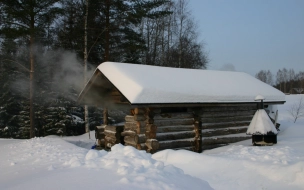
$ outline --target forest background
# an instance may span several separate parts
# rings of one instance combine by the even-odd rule
[[[208,63],[208,55],[204,49],[204,43],[199,41],[198,26],[189,9],[188,0],[105,0],[101,1],[91,0],[0,0],[0,53],[0,138],[28,138],[36,136],[59,135],[77,135],[85,133],[85,123],[92,130],[103,121],[103,108],[89,107],[89,117],[85,122],[84,107],[76,103],[78,95],[93,71],[101,62],[109,61],[184,68],[207,69]],[[282,68],[275,76],[269,71],[260,71],[256,77],[286,93],[302,93],[304,88],[304,73]],[[121,122],[120,112],[116,111],[110,114],[109,122]]]

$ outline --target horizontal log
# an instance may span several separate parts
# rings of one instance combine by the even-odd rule
[[[236,127],[239,126],[249,126],[250,122],[251,121],[242,121],[238,122],[231,122],[215,123],[202,123],[202,129],[207,129],[222,128]]]
[[[133,145],[135,148],[138,143],[137,142],[138,140],[136,136],[126,136],[125,135],[124,140],[125,143]]]
[[[145,121],[146,119],[147,118],[143,115],[136,115],[130,116],[132,115],[129,115],[125,116],[125,121],[129,122],[138,121]]]
[[[203,150],[208,150],[220,147],[228,145],[229,144],[211,144],[209,145],[202,145],[202,150],[205,151]]]
[[[194,131],[185,131],[181,132],[177,132],[163,133],[156,133],[156,138],[159,142],[160,141],[174,140],[183,139],[194,138],[196,134],[195,133]]]
[[[156,120],[171,119],[180,119],[189,118],[193,118],[193,114],[192,113],[182,112],[179,112],[175,113],[168,113],[154,114],[153,119]]]
[[[120,139],[115,138],[107,136],[105,136],[105,144],[109,143],[113,144],[117,144],[120,143]]]
[[[189,138],[191,139],[181,139],[177,140],[163,141],[159,141],[159,148],[158,150],[170,149],[174,149],[184,147],[190,147],[195,145],[195,141],[194,138]]]
[[[184,147],[174,148],[174,150],[182,150],[195,151],[195,147],[191,146],[189,147]]]
[[[105,127],[105,131],[111,131],[115,133],[118,132],[119,133],[123,131],[124,130],[124,126],[112,126],[108,125]]]
[[[146,127],[146,122],[144,121],[135,121],[131,122],[125,122],[124,126],[125,130],[127,127],[127,129],[132,128],[134,129],[139,128]]]
[[[161,112],[161,108],[147,108],[147,110],[145,114],[149,114],[147,113],[152,114],[160,114]]]
[[[239,116],[253,116],[255,114],[256,110],[250,110],[248,111],[235,111],[219,112],[205,112],[199,115],[202,118],[207,118],[214,117],[212,118],[221,117],[225,116],[223,117]]]
[[[154,120],[154,125],[158,126],[156,127],[165,126],[180,125],[190,125],[194,123],[194,119],[192,118],[186,118],[184,119],[179,119],[163,120]]]
[[[250,136],[242,136],[238,137],[219,137],[203,138],[202,141],[202,148],[204,145],[221,144],[226,144],[233,143],[249,139],[252,137]]]
[[[145,143],[145,144],[147,147],[147,149],[154,150],[155,151],[159,149],[159,141],[155,139],[147,139]]]
[[[100,126],[95,126],[95,131],[98,131],[103,132],[106,126],[107,125],[102,125]]]
[[[157,127],[157,133],[175,132],[182,131],[190,131],[194,130],[194,125],[176,125],[174,126],[165,126]]]
[[[117,139],[120,138],[121,134],[120,133],[106,130],[104,132],[105,136]]]
[[[211,112],[215,111],[215,112],[232,111],[244,111],[253,110],[257,110],[257,106],[256,104],[252,104],[250,105],[234,106],[220,106],[210,107],[212,106],[207,107],[203,107],[202,106],[201,111],[206,112]]]
[[[249,115],[251,116],[239,116],[223,117],[218,117],[204,118],[204,117],[199,120],[203,123],[211,123],[228,122],[245,121],[251,121],[253,117],[253,116]]]
[[[146,131],[145,135],[147,139],[156,139],[156,132]]]
[[[146,130],[146,126],[145,122],[141,122],[137,121],[135,122],[125,122],[124,129],[125,131],[129,131],[128,130],[136,132],[138,134],[144,134]]]
[[[144,143],[146,140],[146,138],[144,134],[139,134],[141,135],[130,136],[126,136],[124,137],[124,141],[127,143],[136,145],[137,144]]]
[[[208,137],[224,135],[235,134],[240,133],[244,133],[246,132],[248,127],[238,127],[236,128],[227,128],[213,129],[209,130],[211,129],[202,130],[201,136],[204,137]]]
[[[125,131],[121,132],[121,136],[135,136],[137,133],[133,131],[127,130],[129,131]]]
[[[153,124],[147,124],[146,127],[146,131],[153,132],[155,132],[155,134],[157,130],[157,126]]]

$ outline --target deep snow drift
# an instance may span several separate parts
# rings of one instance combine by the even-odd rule
[[[292,104],[300,100],[300,95],[286,96],[287,103],[279,107],[279,123],[281,123],[281,130],[278,135],[278,144],[273,146],[255,147],[251,145],[251,140],[239,142],[228,146],[206,151],[200,154],[182,150],[177,151],[165,150],[152,155],[133,149],[135,148],[118,145],[113,147],[111,152],[89,150],[94,143],[94,139],[88,140],[88,134],[76,137],[57,137],[53,136],[28,140],[0,139],[0,189],[192,189],[250,189],[304,189],[304,118],[300,118],[294,125],[293,119],[288,112]],[[91,137],[95,136],[92,131]]]

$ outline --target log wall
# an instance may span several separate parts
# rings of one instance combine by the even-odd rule
[[[221,107],[223,106],[211,107],[202,107],[198,113],[198,117],[201,123],[202,148],[204,150],[218,147],[226,145],[232,143],[248,139],[252,137],[245,134],[250,123],[257,109],[255,104],[249,104],[247,105],[242,105],[236,106],[238,105],[229,106]]]
[[[124,144],[123,139],[122,140],[121,134],[124,128],[125,127],[120,125],[118,126],[114,126],[106,125],[104,131],[104,135],[105,135],[104,139],[105,149],[106,149],[110,148],[116,144],[120,143]]]
[[[173,107],[172,109],[150,108],[136,108],[130,110],[130,115],[125,116],[125,123],[123,127],[119,128],[112,126],[106,126],[104,132],[105,138],[104,142],[106,147],[110,147],[117,143],[121,143],[128,146],[132,146],[140,150],[145,150],[151,153],[166,149],[184,149],[202,153],[203,150],[214,148],[247,139],[251,139],[251,136],[246,135],[247,128],[256,110],[256,105],[254,104],[248,105],[215,106],[192,108],[178,109],[178,113]]]
[[[158,142],[159,146],[158,151],[166,149],[185,149],[194,151],[198,150],[196,140],[197,135],[195,129],[195,121],[193,113],[185,111],[183,112],[170,112],[170,109],[164,109],[166,110],[158,109],[150,109],[150,114],[148,115],[148,119],[153,120],[153,127],[155,131],[153,134]]]
[[[147,150],[147,146],[145,145],[146,141],[146,134],[145,136],[146,130],[146,126],[149,122],[146,117],[145,115],[146,111],[146,109],[142,108],[144,109],[135,108],[130,111],[131,113],[125,117],[125,123],[123,132],[120,134],[123,136],[125,145],[128,146],[132,146],[140,150]]]

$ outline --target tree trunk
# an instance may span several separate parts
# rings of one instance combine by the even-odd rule
[[[87,51],[87,22],[88,12],[88,8],[89,0],[86,0],[86,12],[85,16],[84,31],[84,86],[87,82],[87,75],[86,77],[87,69],[87,56],[88,58]],[[89,133],[89,139],[90,137],[89,120],[88,111],[88,107],[86,104],[84,107],[85,112],[84,110],[85,127],[86,134],[87,133]]]
[[[33,50],[34,42],[34,29],[35,25],[34,15],[31,15],[31,19],[30,28],[31,32],[30,37],[30,138],[34,138],[35,136],[35,132],[34,117],[35,119],[34,112],[33,100],[34,92],[34,54]]]

